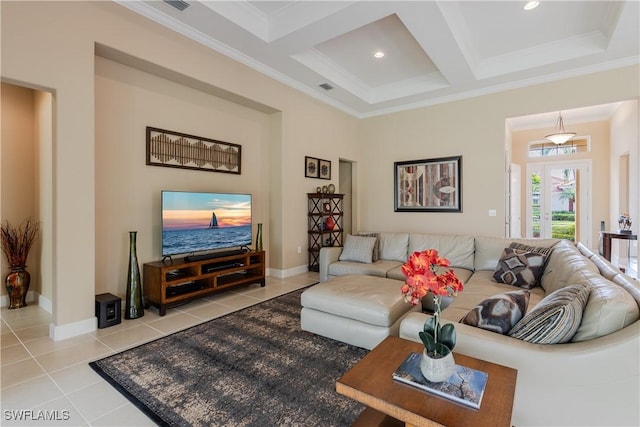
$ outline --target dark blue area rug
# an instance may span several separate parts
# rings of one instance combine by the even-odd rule
[[[170,426],[349,426],[365,407],[335,392],[335,382],[369,351],[301,331],[300,326],[300,294],[299,290],[94,362],[90,366],[158,424]]]

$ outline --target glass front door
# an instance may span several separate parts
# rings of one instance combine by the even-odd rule
[[[587,162],[554,163],[529,164],[527,168],[527,237],[544,238],[558,238],[587,243],[590,239],[588,231],[590,227],[589,221],[588,180],[589,169]]]

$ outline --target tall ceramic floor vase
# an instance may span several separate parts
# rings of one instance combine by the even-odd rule
[[[260,224],[257,224],[256,245],[256,251],[263,251],[262,229],[262,223],[258,223]]]
[[[16,267],[11,267],[11,271],[6,278],[6,287],[9,298],[9,305],[8,309],[15,309],[27,306],[26,299],[30,283],[30,273],[26,271],[26,266],[18,266]]]
[[[144,316],[142,290],[142,285],[138,260],[137,256],[136,241],[137,231],[129,231],[129,261],[127,279],[127,284],[125,310],[125,319],[135,319]]]

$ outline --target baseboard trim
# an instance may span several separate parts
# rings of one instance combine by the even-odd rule
[[[49,298],[45,297],[42,295],[38,295],[37,302],[39,306],[50,314],[54,314],[52,312],[52,302]]]
[[[50,314],[52,314],[52,304],[51,300],[47,298],[35,291],[28,291],[26,301],[28,305],[38,305]],[[9,305],[9,295],[2,295],[0,298],[0,307],[5,307]]]
[[[91,318],[57,326],[52,323],[49,326],[49,337],[54,341],[58,341],[70,338],[97,330],[97,317]],[[301,265],[290,269],[274,269],[272,268],[266,269],[266,276],[281,278],[286,278],[307,272],[309,268],[305,265]],[[27,303],[36,304],[52,315],[53,309],[52,300],[33,291],[29,291],[27,297]],[[0,307],[8,306],[9,300],[7,294],[0,296]]]
[[[54,341],[58,341],[70,338],[97,330],[97,317],[93,317],[87,319],[57,326],[52,323],[49,326],[49,337]]]
[[[284,270],[280,269],[276,269],[270,268],[268,275],[273,277],[280,278],[286,278],[307,272],[309,267],[306,265],[302,265],[296,267]]]

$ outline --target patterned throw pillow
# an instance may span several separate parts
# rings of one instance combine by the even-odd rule
[[[339,258],[340,261],[350,261],[364,263],[372,263],[373,249],[377,239],[373,237],[367,237],[355,236],[348,234],[346,238],[345,244]]]
[[[529,290],[517,290],[494,295],[484,300],[462,318],[459,322],[505,335],[519,322],[526,312],[530,296]]]
[[[532,343],[543,344],[552,344],[569,342],[578,330],[582,320],[582,315],[591,291],[591,285],[571,285],[559,289],[547,296],[530,312],[521,319],[507,335]]]
[[[525,289],[531,289],[537,285],[542,274],[548,257],[547,255],[531,251],[512,248],[504,248],[504,250],[495,271],[493,277],[497,282],[508,284]]]

